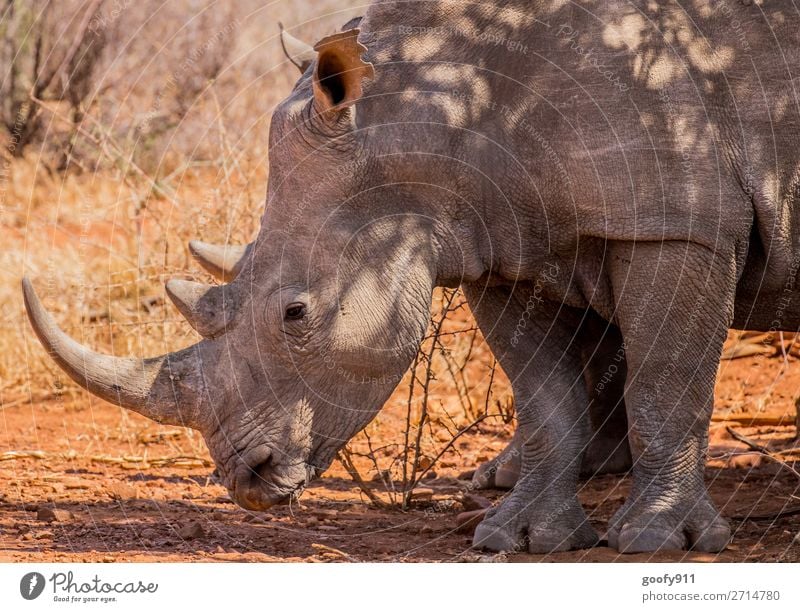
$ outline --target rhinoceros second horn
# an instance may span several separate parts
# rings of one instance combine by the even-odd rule
[[[192,255],[204,269],[223,282],[231,282],[240,272],[246,257],[252,248],[252,244],[244,245],[216,245],[193,239],[189,244],[189,250]]]

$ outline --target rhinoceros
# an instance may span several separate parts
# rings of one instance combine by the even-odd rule
[[[627,419],[625,414],[623,393],[625,374],[624,350],[619,332],[614,325],[589,314],[580,333],[596,341],[588,341],[584,350],[584,376],[590,399],[588,410],[592,427],[592,434],[582,460],[581,474],[586,477],[610,473],[622,473],[630,469],[631,459],[627,438]],[[229,244],[220,245],[194,240],[189,243],[189,251],[205,270],[223,282],[229,282],[238,274],[253,247],[253,243],[242,246]],[[511,489],[518,479],[520,464],[520,438],[515,436],[505,450],[497,457],[480,466],[473,474],[472,489]],[[281,45],[288,60],[304,74],[316,56],[313,47],[292,36],[279,23]],[[342,31],[358,27],[363,17],[355,17],[344,24]]]
[[[732,533],[704,487],[704,465],[716,370],[727,329],[795,330],[800,323],[795,277],[800,266],[800,111],[794,67],[800,66],[800,19],[789,3],[694,2],[687,4],[611,0],[603,3],[501,0],[491,3],[381,1],[370,6],[358,27],[320,40],[302,78],[271,116],[268,194],[259,232],[231,282],[217,286],[170,280],[166,291],[204,340],[181,351],[146,360],[102,356],[68,338],[41,306],[29,281],[24,281],[26,307],[37,336],[68,375],[98,396],[161,421],[200,429],[232,498],[246,508],[263,509],[292,497],[329,465],[338,450],[373,418],[409,366],[425,332],[433,288],[461,286],[492,349],[512,382],[518,421],[519,477],[509,496],[477,526],[472,545],[489,550],[554,551],[594,546],[599,538],[580,504],[576,484],[591,433],[585,366],[598,347],[597,322],[606,323],[624,352],[624,400],[633,464],[631,494],[608,524],[608,544],[624,553],[691,548],[714,552],[726,548]]]

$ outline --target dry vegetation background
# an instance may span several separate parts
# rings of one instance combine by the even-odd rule
[[[164,296],[163,282],[175,276],[214,282],[190,259],[188,240],[245,243],[256,234],[267,182],[267,136],[272,109],[290,90],[297,78],[296,68],[285,59],[278,39],[280,21],[297,37],[312,43],[363,11],[362,4],[346,1],[284,2],[184,0],[59,0],[0,0],[0,137],[4,139],[0,179],[2,250],[0,305],[0,399],[5,407],[23,406],[34,414],[39,403],[55,399],[75,408],[86,423],[95,421],[83,411],[100,404],[60,372],[40,346],[24,317],[19,280],[30,275],[46,305],[67,333],[97,350],[122,355],[150,356],[186,346],[198,338]],[[435,475],[435,467],[454,467],[461,435],[479,428],[508,433],[512,416],[510,389],[475,327],[460,294],[439,293],[432,308],[431,332],[416,362],[384,412],[345,451],[342,458],[351,475],[375,503],[407,506],[413,486]],[[188,434],[185,452],[206,456],[200,437]],[[468,462],[484,460],[503,447],[500,439],[497,447],[467,457]]]

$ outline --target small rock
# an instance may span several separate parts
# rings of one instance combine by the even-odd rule
[[[419,458],[418,463],[419,468],[423,470],[427,469],[433,465],[432,459],[424,455]]]
[[[391,470],[382,470],[377,472],[372,476],[371,481],[377,483],[390,483],[392,480]]]
[[[457,478],[458,480],[467,481],[472,481],[474,475],[476,470],[472,469],[472,470],[465,471],[458,474]]]
[[[794,545],[800,545],[800,532],[798,532],[798,534],[794,537],[793,542]]]
[[[77,490],[88,489],[90,488],[89,484],[85,482],[78,479],[68,479],[63,482],[64,488],[68,490]]]
[[[339,527],[335,525],[321,525],[317,527],[317,530],[322,531],[338,531]]]
[[[203,527],[197,521],[193,521],[182,526],[178,531],[178,535],[185,540],[190,540],[204,537],[205,533]]]
[[[420,500],[428,500],[432,499],[435,492],[433,489],[424,487],[418,487],[413,490],[413,498]]]
[[[480,563],[508,563],[508,555],[504,552],[500,552],[500,553],[488,555],[482,555],[478,561]]]
[[[735,454],[730,457],[728,461],[728,467],[736,469],[752,469],[760,466],[763,461],[763,455],[756,453],[741,453],[739,454]]]
[[[73,519],[73,514],[67,510],[43,507],[45,508],[39,508],[37,512],[37,520],[49,522],[63,522]]]
[[[313,516],[320,518],[334,518],[338,516],[338,511],[334,509],[317,509],[313,511]]]
[[[491,501],[484,497],[468,493],[463,496],[462,503],[465,511],[470,511],[487,509],[492,505]]]
[[[113,482],[107,485],[106,492],[111,499],[117,500],[138,499],[138,492],[136,488],[125,482],[117,481],[119,482]]]
[[[54,535],[52,531],[42,531],[38,532],[34,535],[35,539],[41,539],[52,538]]]
[[[456,520],[457,525],[456,530],[458,533],[467,534],[471,534],[477,526],[483,519],[486,513],[486,509],[480,509],[468,512],[464,512],[457,515]]]

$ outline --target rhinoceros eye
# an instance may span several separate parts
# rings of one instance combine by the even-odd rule
[[[305,316],[306,312],[306,305],[300,302],[296,302],[288,305],[285,311],[285,320],[297,320],[301,319]]]

